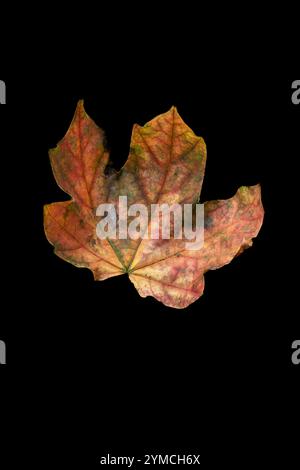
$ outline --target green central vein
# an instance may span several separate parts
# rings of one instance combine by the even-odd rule
[[[124,272],[128,273],[128,268],[125,263],[123,257],[122,253],[118,247],[108,238],[107,239],[107,240],[115,254],[119,261],[123,267],[124,268]]]

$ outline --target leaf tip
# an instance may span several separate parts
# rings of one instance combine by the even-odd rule
[[[80,117],[82,117],[86,115],[86,112],[84,106],[84,99],[80,99],[77,103],[76,110],[75,109],[75,114],[74,118],[78,117],[80,120]]]
[[[79,101],[78,99],[77,105],[77,109],[81,109],[84,110],[84,99],[80,99]]]
[[[170,110],[170,113],[172,113],[174,119],[177,118],[178,118],[182,119],[178,111],[177,106],[173,105]]]
[[[259,184],[251,186],[242,186],[238,189],[238,193],[240,197],[244,199],[251,200],[262,197],[261,196],[261,185]]]

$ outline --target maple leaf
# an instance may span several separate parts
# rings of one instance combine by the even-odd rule
[[[262,225],[264,214],[261,198],[260,186],[241,187],[231,199],[205,202],[205,229],[203,247],[194,251],[188,250],[184,241],[173,237],[169,240],[140,238],[136,239],[100,239],[96,233],[97,220],[96,209],[101,204],[117,204],[119,196],[127,196],[129,204],[143,204],[149,207],[153,204],[194,204],[198,202],[204,176],[206,159],[206,146],[204,140],[196,135],[183,121],[173,106],[170,111],[155,118],[144,126],[134,125],[128,160],[120,171],[106,176],[105,169],[110,158],[104,144],[104,133],[84,111],[83,101],[79,101],[71,126],[56,148],[50,151],[50,158],[54,176],[59,186],[73,198],[68,201],[55,203],[44,206],[44,223],[46,235],[50,243],[54,245],[56,255],[78,267],[86,267],[93,271],[95,280],[102,280],[126,273],[142,297],[152,296],[167,306],[175,308],[185,308],[201,296],[204,289],[204,272],[224,266],[252,244],[252,239],[256,237]]]

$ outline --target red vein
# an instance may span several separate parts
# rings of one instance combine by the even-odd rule
[[[138,129],[139,134],[146,146],[149,152],[154,160],[157,164],[157,165],[161,167],[163,166],[161,161],[159,160],[158,159],[148,143],[145,138],[140,131],[140,129]]]
[[[117,266],[101,257],[96,253],[90,250],[79,240],[75,237],[73,233],[66,229],[66,227],[59,222],[57,220],[51,213],[49,209],[47,211],[52,220],[59,226],[62,231],[64,231],[79,244],[79,247],[77,249],[81,247],[82,248],[100,260],[118,269],[120,269],[121,268]],[[61,251],[68,251],[66,250],[58,250]]]
[[[195,294],[198,294],[199,292],[192,289],[185,288],[180,286],[172,285],[174,284],[169,284],[160,280],[153,279],[153,278],[142,275],[143,274],[132,273],[132,275],[144,278],[151,282],[155,282],[167,287],[175,289],[183,290],[184,291]],[[193,283],[195,282],[194,280]]]
[[[189,250],[185,249],[187,248],[182,248],[184,249],[180,250],[175,253],[158,260],[152,262],[148,264],[144,264],[135,266],[131,271],[134,275],[135,274],[137,270],[143,269],[153,265],[156,264],[163,262],[172,258],[180,254],[181,258],[191,259],[191,260],[195,259],[199,259],[198,256],[186,256],[181,254],[182,253]],[[204,243],[205,244],[212,239],[218,237],[225,231],[229,228],[235,229],[233,227],[239,223],[241,219],[240,219],[234,223],[229,224],[223,227],[222,230],[212,234],[207,237],[206,237],[204,233]],[[261,221],[259,216],[251,220],[251,222]],[[255,235],[252,236],[254,237],[248,236],[247,235],[247,239],[251,239],[255,237]],[[245,234],[241,233],[241,235],[243,238]],[[249,223],[247,219],[243,221]],[[203,244],[203,246],[201,249],[202,249],[206,248]],[[199,252],[197,251],[193,251],[195,254]],[[237,210],[233,216],[234,217],[235,217]]]
[[[71,195],[74,201],[73,193],[75,195],[78,200],[79,202],[80,200],[81,205],[89,209],[90,210],[91,208],[84,200],[76,189],[70,178],[68,178],[67,181],[71,188],[73,192]],[[73,158],[77,158],[71,148],[68,142],[66,140],[65,144],[70,152],[73,156]],[[62,168],[62,163],[61,159],[55,159],[55,165],[61,168]],[[56,171],[54,166],[53,165],[53,171],[55,175],[56,173]],[[68,190],[65,191],[69,194]]]
[[[79,114],[78,121],[78,134],[79,140],[80,156],[82,171],[82,177],[85,183],[86,190],[89,202],[89,205],[92,210],[92,206],[93,207],[90,195],[88,188],[85,172],[84,160],[83,155],[82,143],[81,124],[81,118]]]
[[[164,176],[162,183],[155,202],[153,204],[157,204],[161,195],[162,190],[166,182],[170,169],[170,165],[172,158],[173,153],[174,135],[175,120],[174,115],[174,108],[173,111],[173,115],[172,126],[170,142],[170,146],[169,159],[167,163],[167,169]],[[142,237],[130,261],[129,266],[130,267],[134,260],[138,250],[143,240],[143,238]],[[149,226],[149,222],[147,228],[148,231]]]
[[[102,164],[102,160],[105,153],[106,153],[104,149],[103,151],[98,158],[98,160],[95,166],[95,168],[90,185],[89,191],[91,191],[95,182],[97,172],[100,165],[101,162]]]

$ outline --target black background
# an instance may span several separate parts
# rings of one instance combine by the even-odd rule
[[[70,466],[80,462],[86,468],[95,468],[101,455],[141,455],[151,452],[201,453],[201,461],[210,468],[223,461],[237,467],[246,462],[261,463],[282,456],[284,462],[295,450],[293,424],[295,420],[298,370],[291,362],[292,342],[299,338],[298,279],[293,270],[298,258],[297,194],[300,108],[291,103],[291,80],[234,74],[208,78],[202,75],[176,74],[173,68],[143,69],[134,64],[130,66],[100,67],[81,76],[54,67],[46,73],[23,74],[22,78],[1,76],[7,86],[7,106],[0,106],[2,177],[2,247],[3,287],[0,332],[7,345],[7,366],[1,368],[9,399],[6,411],[11,418],[6,433],[7,440],[17,437],[24,461],[42,459]],[[71,121],[77,101],[85,99],[86,111],[106,133],[114,167],[118,169],[126,162],[133,122],[142,124],[175,105],[185,122],[207,142],[208,160],[201,201],[231,197],[241,185],[261,184],[266,217],[262,230],[251,249],[222,269],[207,273],[204,296],[184,311],[169,309],[151,298],[141,299],[125,275],[96,283],[88,269],[78,269],[56,257],[43,234],[42,205],[69,198],[54,182],[47,153],[64,135]],[[290,436],[287,448],[282,445],[283,433]],[[11,463],[20,455],[10,454]]]

